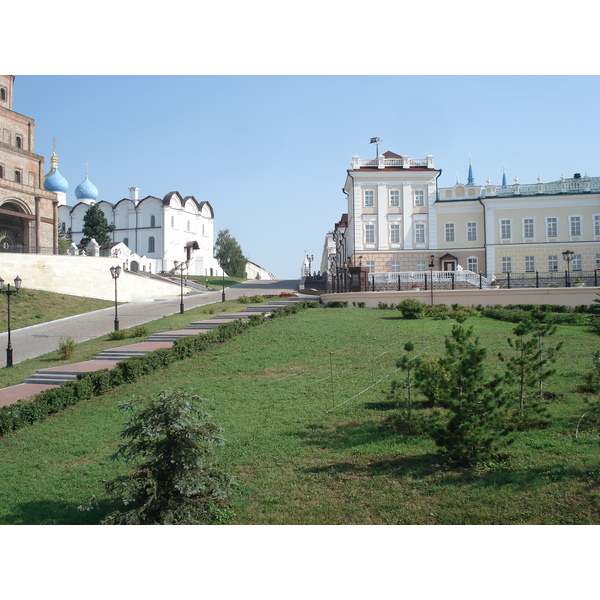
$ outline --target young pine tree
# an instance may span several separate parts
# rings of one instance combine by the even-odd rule
[[[230,495],[235,484],[234,478],[222,472],[217,466],[215,448],[223,444],[222,429],[206,420],[211,417],[198,406],[204,399],[178,390],[160,392],[156,398],[148,398],[145,407],[133,416],[120,435],[126,441],[110,459],[123,459],[136,465],[128,475],[104,482],[106,491],[112,498],[121,498],[125,510],[118,510],[107,517],[102,524],[208,524],[218,522],[227,513]],[[133,406],[128,404],[123,409],[132,410]]]
[[[441,447],[449,460],[458,464],[471,465],[494,457],[500,448],[512,441],[510,434],[512,427],[508,422],[506,417],[509,400],[502,378],[498,377],[491,378],[486,375],[484,366],[487,352],[485,348],[480,346],[477,338],[473,339],[473,328],[460,324],[453,326],[450,336],[445,339],[446,354],[441,359],[442,367],[437,385],[438,391],[436,402],[443,410],[437,422],[430,427],[430,434],[437,445]]]

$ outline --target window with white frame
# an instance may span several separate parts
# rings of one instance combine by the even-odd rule
[[[535,260],[534,256],[526,256],[525,259],[525,271],[527,272],[531,272],[535,271]]]
[[[513,269],[511,269],[512,265],[512,261],[511,257],[508,257],[504,256],[506,257],[502,257],[502,271],[505,272],[509,272]]]
[[[509,219],[501,219],[500,222],[501,238],[504,239],[510,239],[511,237],[511,220]]]
[[[374,273],[375,271],[375,262],[373,261],[366,261],[366,265],[369,273]]]
[[[471,222],[467,222],[467,241],[477,241],[477,223],[472,221]]]
[[[400,202],[400,191],[396,189],[392,189],[394,190],[390,190],[389,196],[390,198],[390,206],[399,206]]]
[[[600,215],[594,215],[594,235],[600,236]]]
[[[547,237],[552,238],[557,237],[558,225],[558,217],[546,217],[547,233]]]
[[[367,206],[374,206],[374,190],[364,190],[364,205]]]
[[[375,225],[371,223],[366,223],[364,227],[365,237],[365,243],[370,244],[376,243],[375,242]]]
[[[417,206],[424,206],[425,202],[424,200],[425,198],[425,194],[424,190],[414,190],[414,205]]]
[[[467,269],[475,273],[478,273],[478,258],[476,257],[468,257],[467,262]]]
[[[415,243],[425,243],[425,225],[421,223],[418,223],[414,225],[414,229]]]
[[[454,242],[455,240],[455,224],[453,223],[445,223],[445,242]]]
[[[420,272],[424,272],[426,269],[426,261],[424,260],[417,260],[416,265],[416,271]]]
[[[577,271],[583,270],[582,269],[582,255],[580,254],[576,254],[573,256],[572,263],[572,270]]]
[[[526,238],[533,238],[534,236],[534,219],[532,218],[525,218],[523,221],[523,237]]]
[[[551,271],[557,271],[558,269],[558,256],[556,255],[550,255],[552,256],[548,256],[548,270]]]
[[[570,219],[570,235],[573,236],[581,236],[581,217],[579,216],[571,216]]]
[[[398,260],[392,260],[391,263],[391,272],[397,273],[400,272],[400,261]]]
[[[392,223],[391,225],[390,223],[390,243],[396,243],[396,244],[400,243],[400,224],[396,223]]]

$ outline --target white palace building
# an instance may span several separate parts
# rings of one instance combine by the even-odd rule
[[[442,170],[434,168],[434,157],[416,158],[385,152],[373,160],[353,156],[343,189],[347,197],[347,211],[326,238],[321,264],[321,273],[332,273],[349,265],[368,267],[369,274],[383,277],[432,270],[439,272],[455,272],[468,271],[489,278],[496,274],[564,271],[568,267],[575,277],[577,271],[592,272],[600,268],[600,178],[578,174],[547,183],[520,184],[517,180],[508,186],[504,174],[502,185],[475,185],[470,164],[467,183],[439,189],[437,183]]]

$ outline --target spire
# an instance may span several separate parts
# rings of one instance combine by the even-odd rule
[[[505,167],[503,163],[503,173],[502,182],[502,186],[506,186],[507,185],[506,180],[506,176]]]
[[[469,153],[469,167],[467,184],[471,186],[474,182],[473,174],[472,169],[471,156]]]

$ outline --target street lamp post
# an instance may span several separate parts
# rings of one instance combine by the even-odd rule
[[[183,271],[188,268],[189,264],[189,260],[180,263],[177,261],[174,262],[174,271],[180,271],[180,314],[184,314],[183,288]]]
[[[225,302],[225,284],[224,286],[225,280],[225,271],[226,270],[222,269],[222,275],[223,279],[222,284],[222,302]],[[229,256],[226,260],[226,262],[229,266],[230,260]]]
[[[431,300],[431,304],[433,307],[434,301],[433,294],[434,296],[433,287],[433,272],[435,255],[434,257],[433,253],[430,257],[430,261],[429,265],[430,271],[430,280]]]
[[[11,344],[11,320],[10,299],[12,294],[18,293],[22,282],[21,278],[18,275],[14,280],[14,288],[12,291],[10,284],[7,284],[7,289],[3,289],[4,281],[0,277],[0,292],[7,295],[7,331],[8,335],[7,356],[7,367],[13,367],[13,352]]]
[[[567,250],[562,252],[563,259],[567,262],[567,276],[566,287],[570,287],[571,286],[570,279],[570,263],[573,259],[575,254],[575,252],[571,250]]]
[[[111,275],[114,280],[115,284],[115,311],[114,328],[115,332],[119,330],[118,308],[117,297],[117,281],[120,275],[121,271],[121,266],[119,265],[115,267],[115,266],[110,267],[110,271]]]

